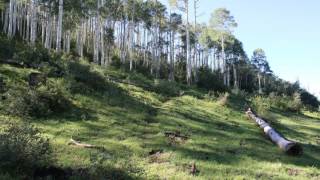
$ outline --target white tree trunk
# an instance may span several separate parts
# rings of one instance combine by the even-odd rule
[[[8,25],[8,29],[7,33],[8,37],[12,37],[13,29],[13,15],[14,17],[13,13],[14,14],[13,10],[14,12],[14,6],[15,0],[10,0],[9,7],[9,20],[8,18],[9,22]]]
[[[258,73],[258,82],[259,90],[259,94],[260,94],[264,93],[262,92],[261,83],[261,76],[259,71]]]
[[[99,64],[99,50],[100,34],[100,23],[99,16],[98,13],[95,19],[95,28],[94,33],[95,31],[94,38],[94,50],[93,59],[94,63]]]
[[[36,0],[31,0],[30,8],[31,18],[31,23],[30,27],[31,25],[30,34],[30,41],[31,45],[34,45],[36,40],[37,24],[37,16],[36,18],[37,12],[37,5]]]
[[[295,142],[291,141],[288,140],[283,137],[275,130],[265,121],[261,118],[257,116],[252,112],[250,108],[249,109],[246,113],[248,116],[250,118],[255,121],[260,128],[263,129],[264,133],[270,138],[270,140],[279,146],[281,150],[291,155],[301,155],[303,150],[301,146]]]
[[[224,35],[222,35],[221,39],[222,55],[221,53],[222,59],[222,68],[221,68],[223,76],[224,84],[226,86],[228,85],[227,74],[227,65],[226,61],[225,46],[225,42]]]
[[[4,16],[3,20],[4,24],[3,26],[3,30],[6,34],[8,31],[7,32],[8,28],[9,22],[9,17],[10,11],[9,13],[9,8],[6,8],[5,13],[4,11]]]
[[[101,49],[100,47],[101,53],[101,64],[105,66],[107,61],[106,62],[105,54],[105,50],[104,46],[105,48],[104,39],[104,25],[101,25],[100,30],[100,45]]]
[[[234,81],[234,87],[235,89],[239,89],[238,80],[237,71],[236,66],[233,62],[233,67]]]
[[[59,52],[61,51],[61,45],[62,33],[62,29],[63,13],[63,0],[59,0],[59,7],[58,18],[57,31],[56,35],[57,33],[56,40],[56,51]]]
[[[70,30],[67,30],[66,33],[66,44],[65,42],[66,46],[66,53],[70,53],[71,39],[71,34]]]
[[[51,18],[50,14],[48,14],[46,26],[46,31],[45,44],[45,48],[50,49],[51,47],[51,42],[50,44],[51,40],[51,35],[52,37],[51,31],[52,21],[51,23]]]
[[[85,24],[84,20],[85,19],[81,18],[81,23],[79,28],[77,32],[78,32],[77,35],[77,51],[79,56],[82,57],[83,55],[83,48],[84,40],[84,36],[86,36],[84,28]]]
[[[191,64],[191,51],[190,40],[189,23],[189,1],[187,0],[185,0],[186,14],[187,18],[186,27],[186,41],[187,45],[186,49],[187,47],[186,53],[187,51],[186,56],[186,63],[187,77],[187,81],[188,85],[191,85],[192,78],[192,74],[191,69],[192,69]]]
[[[175,34],[174,29],[170,34],[170,56],[169,54],[170,58],[170,70],[169,79],[170,81],[174,81],[174,70],[175,54],[175,43],[174,38],[175,40]]]

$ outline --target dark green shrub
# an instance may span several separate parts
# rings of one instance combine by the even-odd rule
[[[186,78],[186,65],[185,60],[182,56],[178,56],[177,58],[177,62],[175,64],[175,69],[174,73],[175,79],[176,81],[182,83],[187,83]]]
[[[16,53],[15,53],[13,57],[14,61],[18,62],[22,64],[27,67],[38,68],[41,63],[44,62],[49,62],[51,57],[48,50],[41,46],[33,47],[25,46],[20,49],[18,49]]]
[[[3,59],[4,60],[11,58],[13,56],[15,49],[14,42],[8,39],[4,34],[0,34],[0,63]]]
[[[88,65],[82,64],[78,62],[70,62],[68,65],[68,72],[71,77],[68,87],[72,92],[77,93],[84,93],[101,92],[106,91],[108,88],[107,82],[105,78],[99,73],[91,69],[92,68]]]
[[[320,104],[319,100],[315,96],[311,94],[307,91],[305,90],[301,90],[300,94],[301,96],[301,100],[304,106],[308,107],[313,110],[318,110],[320,105]]]
[[[44,62],[40,63],[38,68],[39,68],[40,71],[49,77],[55,78],[58,77],[63,77],[66,73],[66,68],[64,63],[60,61],[52,61],[48,62]]]
[[[0,132],[0,167],[10,172],[26,173],[27,174],[31,172],[38,167],[45,166],[50,162],[51,158],[51,153],[52,151],[49,143],[49,139],[43,137],[38,129],[31,125],[27,123],[23,123],[11,122]]]
[[[156,79],[155,81],[154,88],[155,86],[155,91],[160,94],[167,96],[178,96],[180,91],[180,88],[178,84],[174,82],[170,82],[166,80],[164,80]]]
[[[270,94],[268,99],[273,107],[283,111],[298,112],[302,109],[303,105],[301,101],[301,97],[299,93],[295,93],[291,96],[287,96],[283,95],[284,96],[275,96],[273,92],[272,94]]]
[[[139,60],[138,59],[137,64],[135,67],[135,71],[147,77],[147,78],[151,78],[153,77],[150,72],[150,68],[143,64],[143,60]],[[163,77],[162,75],[161,77]]]
[[[111,62],[110,64],[116,68],[120,68],[121,66],[121,62],[119,57],[115,55],[113,57],[112,55]]]
[[[16,88],[12,88],[7,92],[5,94],[5,99],[2,105],[2,109],[8,114],[16,116],[25,117],[46,117],[51,115],[68,111],[72,105],[68,99],[64,97],[64,94],[60,88],[54,85],[46,85],[48,86],[43,86],[36,89],[28,88],[22,88],[20,87]]]
[[[161,61],[160,76],[160,78],[165,79],[169,79],[169,76],[168,76],[170,72],[170,65],[166,62],[168,61]],[[147,70],[146,72],[148,72]]]
[[[198,87],[203,88],[207,90],[212,90],[221,92],[225,92],[227,89],[224,85],[222,81],[219,77],[218,73],[212,72],[209,68],[205,67],[203,67],[199,69],[198,74],[198,81],[197,83]]]
[[[0,76],[0,93],[4,93],[6,90],[6,83],[3,77]]]

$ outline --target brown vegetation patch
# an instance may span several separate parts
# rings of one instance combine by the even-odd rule
[[[293,176],[298,176],[301,172],[301,170],[292,168],[288,168],[287,171],[288,175]]]
[[[178,131],[174,131],[176,132],[166,132],[164,133],[166,137],[167,137],[169,141],[169,145],[173,145],[184,144],[189,138],[189,136],[185,135]]]
[[[160,163],[158,164],[162,163],[169,162],[171,158],[172,154],[170,153],[164,153],[163,150],[151,150],[153,151],[149,152],[149,162],[152,163]]]

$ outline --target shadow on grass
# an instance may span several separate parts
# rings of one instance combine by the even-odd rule
[[[156,144],[156,141],[153,145],[157,148],[164,148],[163,147],[196,161],[212,161],[213,163],[228,164],[236,164],[245,159],[251,159],[260,162],[281,162],[285,164],[289,164],[304,167],[320,167],[320,158],[315,155],[320,151],[320,147],[315,145],[304,143],[304,138],[308,135],[276,122],[273,125],[276,129],[285,134],[289,134],[292,137],[296,137],[299,141],[304,150],[304,154],[300,157],[295,157],[287,155],[283,152],[264,135],[264,133],[259,131],[257,127],[252,123],[252,127],[248,128],[243,125],[235,123],[231,119],[225,120],[213,113],[209,113],[204,111],[183,109],[183,103],[178,109],[174,109],[174,113],[164,112],[160,112],[164,115],[174,117],[170,121],[164,122],[165,129],[183,129],[187,132],[191,130],[192,145],[184,145],[166,146],[165,141],[163,141],[162,147],[160,143]],[[194,137],[192,132],[206,139],[210,139],[214,138],[213,144],[208,144],[199,137]],[[256,132],[254,128],[257,128]]]
[[[131,180],[136,179],[129,174],[125,171],[121,169],[109,166],[107,167],[102,167],[96,166],[98,167],[84,168],[63,168],[51,166],[47,167],[37,168],[34,172],[31,178],[36,180],[45,179],[65,180],[68,179],[78,179],[80,180],[95,179],[126,180]]]
[[[238,95],[234,95],[232,94],[229,98],[227,103],[227,107],[236,111],[239,111],[245,113],[249,107],[249,101],[245,100],[247,99]]]
[[[92,109],[79,107],[75,105],[71,105],[73,106],[69,107],[69,110],[65,112],[57,113],[54,114],[44,118],[39,118],[39,120],[43,120],[47,119],[59,121],[71,121],[69,122],[76,121],[86,121],[88,120],[93,121],[98,120],[98,118],[95,111],[93,110]]]
[[[129,93],[125,90],[120,87],[115,83],[108,81],[104,75],[94,70],[88,65],[77,62],[70,62],[68,65],[68,70],[67,89],[73,94],[79,94],[97,102],[99,102],[101,106],[106,104],[110,106],[117,107],[124,109],[128,112],[133,112],[137,113],[144,112],[155,112],[156,110],[151,106],[144,103],[129,95]],[[96,113],[99,108],[92,105],[88,103],[84,103],[85,109],[83,108],[78,111],[73,111],[75,115],[80,113],[80,116],[88,116],[87,120],[88,119],[95,119],[91,117]],[[83,110],[83,112],[80,111]]]

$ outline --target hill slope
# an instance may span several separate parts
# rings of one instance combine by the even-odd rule
[[[55,161],[53,165],[57,167],[87,170],[92,174],[117,179],[259,179],[320,179],[320,138],[320,115],[315,113],[295,114],[276,111],[270,113],[273,118],[273,126],[288,138],[300,142],[303,146],[305,154],[301,157],[291,157],[284,154],[264,136],[256,125],[245,117],[242,107],[245,102],[233,95],[224,106],[215,98],[211,98],[200,90],[162,81],[155,81],[137,73],[130,73],[111,67],[107,69],[81,62],[74,62],[73,66],[77,67],[74,73],[69,67],[69,74],[62,77],[55,77],[47,79],[47,84],[60,87],[64,96],[71,101],[72,107],[64,113],[58,113],[45,117],[30,117],[31,122],[38,127],[51,139]],[[21,86],[27,86],[28,75],[39,70],[28,68],[21,68],[0,64],[0,72],[8,87]],[[68,145],[70,138],[102,147],[97,149],[86,149]],[[25,121],[25,118],[10,116],[3,113],[0,117],[1,121],[12,120]],[[192,164],[196,165],[197,172],[192,176],[190,172]],[[80,84],[82,76],[91,79]],[[81,67],[87,74],[81,76]],[[70,84],[72,78],[76,80],[76,84]],[[98,85],[91,84],[98,80]]]

